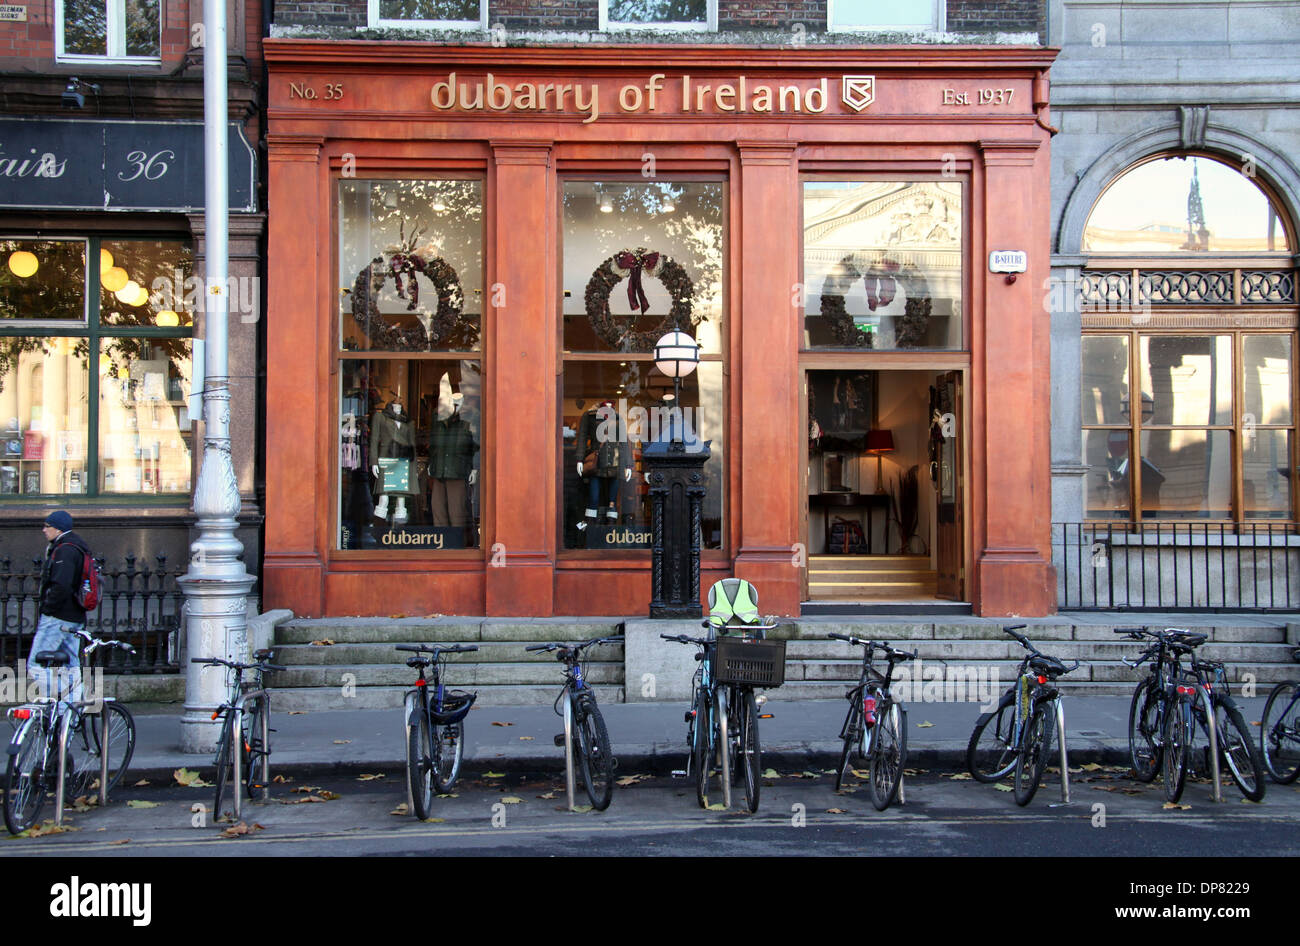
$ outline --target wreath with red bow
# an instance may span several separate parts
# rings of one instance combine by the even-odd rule
[[[623,250],[602,262],[592,274],[585,291],[585,305],[587,316],[595,334],[615,350],[626,352],[650,351],[656,340],[674,329],[690,332],[699,324],[692,312],[693,283],[683,267],[668,256],[639,247],[635,251]],[[649,305],[642,282],[643,275],[658,278],[671,298],[670,312],[658,327],[649,332],[635,332],[632,327],[638,317],[648,314]],[[628,281],[627,292],[633,315],[629,325],[611,313],[609,303],[610,293],[625,277]]]
[[[924,343],[932,306],[925,279],[913,264],[903,265],[885,258],[872,266],[864,277],[854,265],[852,255],[841,260],[827,276],[822,288],[820,312],[837,342],[846,347],[872,348],[872,335],[854,321],[847,311],[845,296],[852,285],[861,278],[865,283],[868,308],[873,312],[892,303],[899,290],[900,278],[908,290],[903,312],[895,321],[895,343],[897,348],[916,348]]]

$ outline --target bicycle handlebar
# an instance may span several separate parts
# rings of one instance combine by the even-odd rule
[[[882,652],[892,660],[911,659],[918,659],[918,653],[903,651],[885,642],[872,640],[834,633],[829,633],[828,638],[843,640],[855,645],[864,646],[869,654],[878,650]]]
[[[480,650],[478,645],[457,644],[449,646],[441,646],[421,644],[400,644],[395,646],[395,650],[422,653],[431,653],[435,655],[442,653],[457,653],[470,652]]]
[[[286,671],[287,667],[260,662],[248,664],[230,661],[214,657],[207,658],[193,657],[190,662],[194,664],[202,664],[212,666],[223,666],[237,670],[258,669],[264,671]]]
[[[613,643],[622,643],[625,639],[623,635],[610,635],[575,644],[571,644],[556,642],[550,642],[545,644],[529,645],[525,647],[525,651],[535,652],[540,651],[552,651],[566,648],[576,653],[590,646]]]

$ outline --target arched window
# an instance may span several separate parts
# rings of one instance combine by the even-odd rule
[[[1249,162],[1234,165],[1207,155],[1161,155],[1134,166],[1114,180],[1092,208],[1082,244],[1089,257],[1079,285],[1083,333],[1081,405],[1087,517],[1094,519],[1148,520],[1296,520],[1296,429],[1294,395],[1297,313],[1296,271],[1289,258],[1296,244],[1294,229]]]

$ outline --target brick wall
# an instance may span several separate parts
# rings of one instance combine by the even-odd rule
[[[1038,32],[1045,40],[1045,3],[1028,0],[947,0],[947,28],[953,32]]]
[[[720,30],[773,29],[784,29],[797,22],[802,23],[809,32],[824,29],[827,15],[827,5],[825,0],[719,0],[718,25]]]
[[[500,23],[506,30],[596,30],[599,24],[599,9],[597,0],[498,0],[489,5],[489,22],[493,24]]]
[[[277,0],[274,7],[276,23],[309,26],[335,26],[364,27],[367,23],[367,0]]]

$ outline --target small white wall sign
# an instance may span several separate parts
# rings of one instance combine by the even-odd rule
[[[0,22],[27,22],[27,7],[24,5],[18,5],[0,4]]]
[[[991,251],[989,255],[989,270],[993,273],[1006,273],[1010,274],[1027,272],[1028,255],[1026,251],[1016,250],[1002,250],[1000,251]]]

